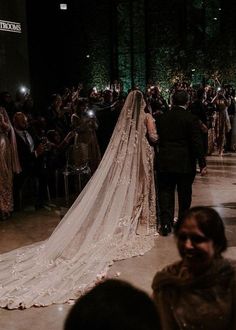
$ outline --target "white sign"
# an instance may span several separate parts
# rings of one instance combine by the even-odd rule
[[[17,22],[6,21],[0,20],[0,31],[6,31],[10,32],[21,33],[21,24]]]

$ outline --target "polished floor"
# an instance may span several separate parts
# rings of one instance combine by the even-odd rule
[[[226,253],[229,257],[236,259],[236,153],[223,155],[223,157],[217,156],[208,157],[208,174],[204,178],[197,174],[193,188],[193,198],[192,205],[203,205],[213,207],[222,215],[226,226],[226,231],[229,247]],[[42,210],[34,211],[27,209],[23,212],[15,213],[11,219],[5,222],[0,222],[0,231],[1,235],[0,246],[0,253],[34,242],[43,240],[48,237],[60,220],[60,215],[64,210],[58,207],[50,210]],[[156,247],[143,256],[117,262],[110,268],[109,277],[118,277],[129,281],[139,287],[150,293],[152,279],[156,271],[160,269],[167,264],[177,259],[178,257],[173,236],[164,237],[156,236]],[[65,317],[71,306],[67,304],[62,305],[54,305],[42,308],[32,308],[25,310],[17,310],[9,311],[4,309],[0,309],[0,330],[26,330],[30,329],[35,330],[47,329],[52,330],[62,330]]]

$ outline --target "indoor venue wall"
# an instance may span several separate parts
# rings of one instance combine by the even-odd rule
[[[116,79],[122,82],[126,91],[133,85],[138,85],[143,89],[147,83],[158,83],[167,88],[175,79],[185,79],[195,84],[199,84],[210,79],[214,75],[218,75],[220,80],[228,79],[232,82],[236,81],[235,44],[236,33],[234,21],[235,4],[229,5],[228,1],[216,0],[196,0],[192,1],[182,0],[99,0],[71,0],[65,1],[68,7],[66,11],[59,10],[59,0],[44,1],[34,0],[27,0],[29,35],[30,62],[32,86],[35,95],[43,100],[47,100],[47,94],[58,91],[65,86],[75,85],[82,82],[88,87],[104,88]]]
[[[13,96],[20,87],[23,86],[30,88],[29,81],[29,65],[28,60],[27,37],[26,15],[25,8],[25,0],[12,0],[10,1],[0,1],[0,20],[4,21],[20,23],[21,29],[21,33],[12,32],[8,31],[0,30],[0,91],[7,91],[13,94]]]

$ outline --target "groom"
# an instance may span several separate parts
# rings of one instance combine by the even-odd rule
[[[192,197],[192,186],[196,172],[196,163],[198,159],[200,169],[203,169],[206,165],[205,163],[204,152],[199,124],[197,117],[193,116],[187,109],[189,97],[188,93],[184,90],[180,90],[175,92],[172,99],[172,108],[161,116],[160,115],[156,123],[157,127],[157,132],[159,136],[159,150],[156,158],[157,166],[157,185],[159,209],[160,229],[160,235],[167,236],[170,232],[173,225],[175,206],[175,190],[177,187],[178,199],[178,218],[180,218],[186,210],[190,208]]]

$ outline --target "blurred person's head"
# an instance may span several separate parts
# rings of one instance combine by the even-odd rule
[[[62,104],[62,97],[58,94],[53,94],[51,97],[51,103],[52,107],[56,108],[60,108]]]
[[[46,119],[42,116],[37,116],[37,118],[31,122],[30,121],[30,126],[34,129],[36,134],[41,135],[41,134],[45,134],[46,128],[47,128],[47,124]]]
[[[175,234],[180,255],[191,271],[196,274],[203,272],[209,267],[214,259],[221,256],[221,253],[227,249],[227,243],[223,221],[219,214],[213,209],[208,207],[198,206],[189,209],[177,223],[175,229]]]
[[[26,130],[28,127],[28,120],[26,115],[22,112],[16,112],[13,117],[13,124],[16,129],[21,130]]]
[[[153,98],[156,98],[160,96],[160,88],[159,90],[158,86],[152,86],[151,89],[151,94]]]
[[[75,111],[77,115],[81,115],[84,114],[87,108],[88,103],[87,102],[86,100],[79,99],[77,102]]]
[[[23,104],[27,96],[26,93],[21,91],[22,90],[17,90],[15,96],[15,101]]]
[[[6,91],[2,91],[4,92],[0,92],[0,106],[6,106],[7,104],[12,103],[12,97],[10,93]]]
[[[64,326],[64,330],[77,330],[81,329],[102,330],[156,330],[160,329],[158,316],[154,302],[149,297],[146,293],[136,288],[127,282],[119,280],[107,280],[104,282],[99,284],[86,294],[79,299],[69,312]]]
[[[24,112],[28,112],[32,111],[33,107],[34,107],[34,103],[33,98],[29,95],[28,95],[24,102],[23,107],[24,108],[22,108]]]
[[[103,99],[105,103],[112,103],[113,99],[113,92],[110,90],[105,90],[103,93]]]
[[[58,144],[61,142],[61,137],[60,133],[56,130],[49,130],[47,133],[47,137],[49,141],[57,145]]]
[[[178,90],[173,94],[172,99],[172,104],[176,106],[186,106],[188,104],[189,100],[189,95],[187,91],[183,90]]]
[[[219,88],[217,91],[218,98],[219,97],[223,97],[225,94],[225,89],[223,88]]]
[[[202,100],[206,97],[206,92],[204,88],[199,88],[196,93],[197,99]]]

